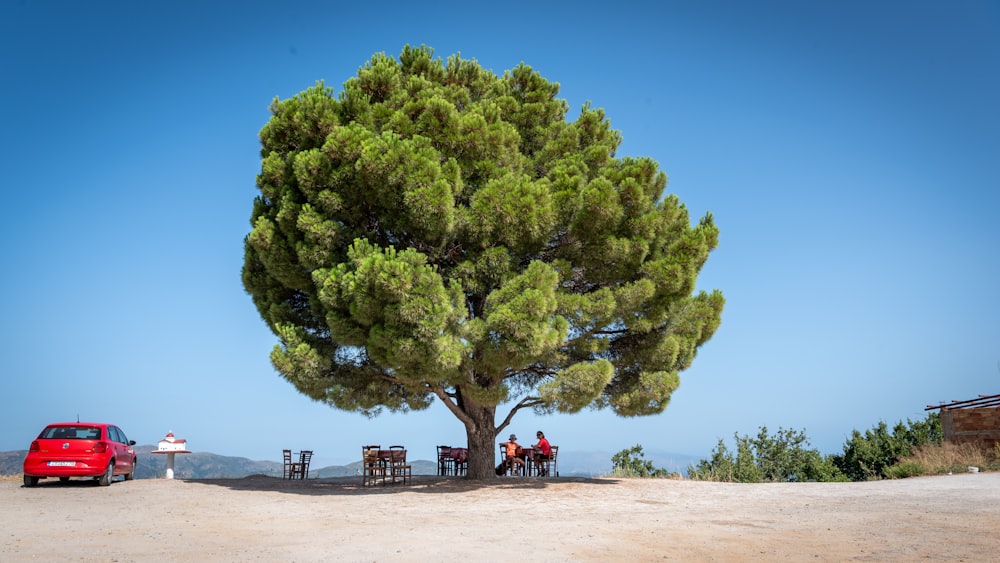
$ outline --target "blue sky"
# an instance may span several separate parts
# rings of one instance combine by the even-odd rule
[[[258,135],[274,97],[288,98],[322,80],[337,90],[377,51],[397,56],[405,44],[432,46],[441,58],[458,52],[499,74],[523,61],[556,83],[575,114],[586,101],[604,109],[625,140],[619,153],[657,159],[694,218],[711,211],[722,233],[698,282],[702,289],[721,289],[728,300],[721,327],[687,372],[664,415],[627,419],[595,411],[539,418],[519,413],[510,429],[527,439],[540,427],[564,451],[618,451],[638,443],[647,448],[706,457],[719,439],[781,427],[803,430],[822,453],[838,453],[852,430],[925,417],[925,405],[1000,392],[1000,5],[992,1],[682,2],[511,2],[486,8],[474,3],[338,3],[292,2],[7,2],[0,5],[3,131],[0,141],[4,218],[0,225],[0,355],[5,391],[0,397],[0,451],[23,449],[47,422],[77,418],[115,422],[140,444],[153,444],[170,429],[197,451],[278,460],[281,448],[313,448],[320,463],[356,460],[363,443],[406,444],[417,458],[431,458],[435,444],[464,444],[464,427],[439,403],[426,412],[368,418],[310,402],[276,374],[267,357],[276,340],[261,321],[239,279],[259,163]]]

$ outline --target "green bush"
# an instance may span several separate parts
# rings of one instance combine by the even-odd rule
[[[734,435],[736,443],[736,454],[730,452],[721,438],[708,461],[702,460],[687,469],[690,479],[732,482],[827,481],[842,481],[847,479],[833,464],[831,457],[821,455],[817,450],[807,448],[809,443],[804,432],[780,428],[774,436],[770,435],[766,427],[761,427],[756,437]]]
[[[820,481],[859,481],[888,478],[901,478],[941,471],[952,466],[954,462],[929,461],[923,458],[908,459],[924,445],[942,445],[943,435],[939,413],[930,413],[925,420],[899,422],[890,430],[884,421],[864,433],[853,430],[851,438],[846,442],[842,454],[823,456],[817,450],[807,448],[808,441],[803,431],[781,429],[773,436],[769,435],[766,427],[761,427],[756,437],[735,435],[735,453],[730,451],[721,438],[709,458],[687,468],[690,479],[733,482]],[[1000,446],[996,446],[996,458],[1000,463]],[[958,457],[968,461],[968,453]]]
[[[890,432],[885,422],[881,420],[878,425],[862,434],[857,430],[853,430],[851,438],[845,443],[843,455],[833,455],[833,464],[845,475],[853,481],[880,479],[888,477],[887,470],[903,458],[912,455],[914,448],[928,444],[940,444],[943,438],[939,415],[931,412],[925,420],[917,421],[898,422]]]
[[[641,446],[637,444],[631,448],[623,450],[612,456],[611,460],[613,464],[612,475],[619,477],[667,477],[670,473],[665,469],[654,467],[652,461],[646,460],[645,461]]]
[[[886,469],[885,476],[890,479],[898,479],[919,476],[924,474],[925,472],[923,465],[917,462],[911,461],[903,461]]]

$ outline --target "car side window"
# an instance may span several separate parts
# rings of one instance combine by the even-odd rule
[[[115,426],[108,427],[111,432],[114,440],[120,443],[127,443],[127,439],[126,439],[124,434],[121,429]]]

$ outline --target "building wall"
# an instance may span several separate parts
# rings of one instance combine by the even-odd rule
[[[941,420],[945,440],[954,443],[979,443],[987,447],[992,447],[1000,441],[1000,407],[982,407],[978,408],[950,409],[941,409]]]

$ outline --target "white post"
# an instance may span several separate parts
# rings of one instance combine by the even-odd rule
[[[175,452],[167,452],[167,458],[166,479],[174,479],[174,464]]]

